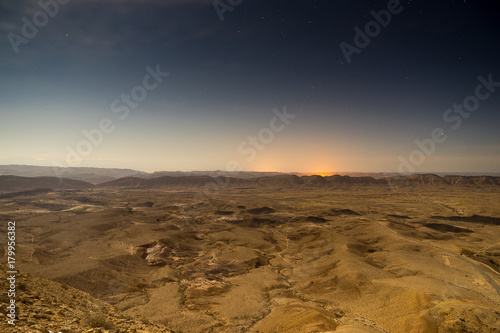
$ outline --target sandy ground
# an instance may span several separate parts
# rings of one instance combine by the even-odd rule
[[[178,332],[500,332],[500,192],[486,189],[458,189],[427,187],[392,190],[378,186],[339,189],[227,188],[200,201],[195,188],[179,190],[128,190],[56,191],[29,197],[0,199],[2,221],[17,221],[17,259],[21,271],[79,289],[113,306],[124,315],[143,318]],[[1,239],[3,249],[6,239]]]

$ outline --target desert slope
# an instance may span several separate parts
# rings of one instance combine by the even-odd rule
[[[4,192],[7,191],[12,191],[31,190],[47,188],[54,189],[88,189],[93,187],[93,184],[82,181],[63,178],[51,177],[32,177],[10,176],[0,176],[0,191]]]
[[[406,332],[492,332],[500,329],[500,296],[497,289],[500,279],[500,224],[499,194],[494,186],[474,188],[451,187],[444,189],[434,185],[395,190],[363,185],[326,191],[317,187],[295,189],[287,187],[277,188],[272,186],[229,187],[212,197],[199,200],[193,191],[169,189],[94,189],[90,191],[54,191],[25,197],[23,201],[12,198],[0,198],[4,218],[18,221],[19,246],[17,255],[22,271],[79,289],[98,299],[114,306],[125,315],[146,319],[179,332]]]
[[[171,331],[161,325],[153,324],[134,319],[121,313],[108,304],[91,296],[80,290],[65,285],[21,273],[16,276],[17,289],[16,294],[16,301],[18,316],[15,327],[7,323],[5,309],[3,305],[0,314],[0,331],[7,333],[26,333],[47,332],[51,331],[56,332],[133,332],[139,333],[160,332],[167,333]],[[7,279],[6,268],[3,264],[0,268],[0,276],[3,282]],[[10,300],[4,292],[1,296],[2,304],[6,304]]]

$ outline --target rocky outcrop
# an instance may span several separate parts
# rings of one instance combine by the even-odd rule
[[[162,325],[149,323],[146,319],[142,320],[125,315],[112,306],[91,296],[84,292],[62,284],[24,274],[19,272],[16,276],[16,294],[15,298],[16,314],[15,326],[8,324],[6,314],[6,306],[2,306],[0,310],[0,331],[8,333],[46,333],[50,331],[68,333],[78,332],[95,333],[106,333],[127,332],[146,333],[150,332],[167,333],[172,331]],[[3,305],[10,303],[7,293],[1,292],[0,300]],[[6,282],[6,266],[0,266],[0,278]]]
[[[163,266],[171,262],[172,260],[170,257],[174,250],[162,242],[157,240],[156,242],[143,245],[136,247],[136,253],[138,254],[146,261],[148,265],[153,266]]]

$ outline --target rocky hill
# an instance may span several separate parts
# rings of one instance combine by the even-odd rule
[[[95,332],[108,333],[128,332],[147,333],[151,332],[166,333],[171,331],[163,326],[132,318],[123,314],[110,305],[99,300],[80,290],[54,282],[25,274],[19,273],[16,277],[16,294],[15,300],[17,317],[14,326],[8,323],[6,306],[0,307],[0,331],[8,333],[36,333],[61,332],[66,333]],[[7,281],[6,266],[0,266],[0,274],[2,281]],[[9,304],[10,300],[6,292],[2,292],[0,296],[3,305]]]
[[[486,176],[464,176],[456,175],[440,176],[433,174],[413,174],[415,175],[392,177],[387,179],[394,184],[405,186],[425,185],[454,186],[500,186],[500,177]]]
[[[83,167],[76,167],[56,168],[48,166],[15,165],[14,165],[0,165],[0,175],[39,177],[50,177],[59,176],[70,179],[79,180],[96,184],[114,180],[119,178],[133,176],[139,176],[146,175],[145,172],[129,169],[105,168]]]
[[[449,186],[458,187],[471,186],[475,187],[480,186],[492,186],[496,187],[500,186],[500,177],[482,176],[440,176],[433,174],[414,174],[416,175],[382,178],[378,179],[366,176],[358,177],[335,175],[323,177],[318,175],[308,176],[286,175],[276,175],[263,177],[253,178],[217,177],[203,176],[182,176],[178,177],[166,176],[156,178],[146,179],[134,177],[128,177],[97,185],[97,188],[153,188],[189,186],[204,186],[208,184],[216,184],[222,187],[230,185],[235,186],[250,186],[254,187],[261,186],[288,187],[327,187],[364,186],[395,186],[400,187],[423,186]]]
[[[32,190],[45,188],[56,189],[85,189],[92,188],[93,184],[86,182],[82,181],[63,178],[51,177],[32,177],[10,176],[0,176],[0,191],[14,190],[18,191],[27,190]]]
[[[356,186],[366,186],[405,187],[424,186],[477,187],[491,187],[495,188],[500,186],[500,177],[484,176],[440,176],[433,174],[415,174],[415,175],[380,178],[381,179],[366,176],[358,177],[335,175],[325,177],[317,175],[308,176],[286,175],[276,175],[252,178],[197,176],[165,176],[154,178],[126,177],[95,185],[87,182],[63,178],[47,177],[0,176],[0,191],[5,195],[12,195],[11,191],[20,191],[19,195],[23,195],[22,191],[29,191],[44,189],[61,190],[72,189],[76,190],[94,188],[127,188],[132,189],[196,187],[206,186],[211,184],[223,188],[229,186],[258,187],[265,186],[293,188],[298,187],[319,187],[330,188]]]

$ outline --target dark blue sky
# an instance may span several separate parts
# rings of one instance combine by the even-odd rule
[[[24,164],[134,168],[144,170],[224,170],[236,165],[244,170],[317,172],[330,171],[498,172],[500,168],[500,88],[494,85],[500,79],[500,6],[494,1],[309,1],[219,1],[228,11],[217,13],[212,0],[162,1],[147,0],[71,1],[0,1],[0,164]],[[371,40],[346,59],[340,44],[355,46],[355,27],[364,32],[369,21]],[[372,11],[388,13],[395,10],[385,27],[375,21]],[[493,84],[479,89],[482,99],[475,96],[480,76]],[[467,101],[472,111],[446,111]],[[25,26],[34,24],[36,35]]]

